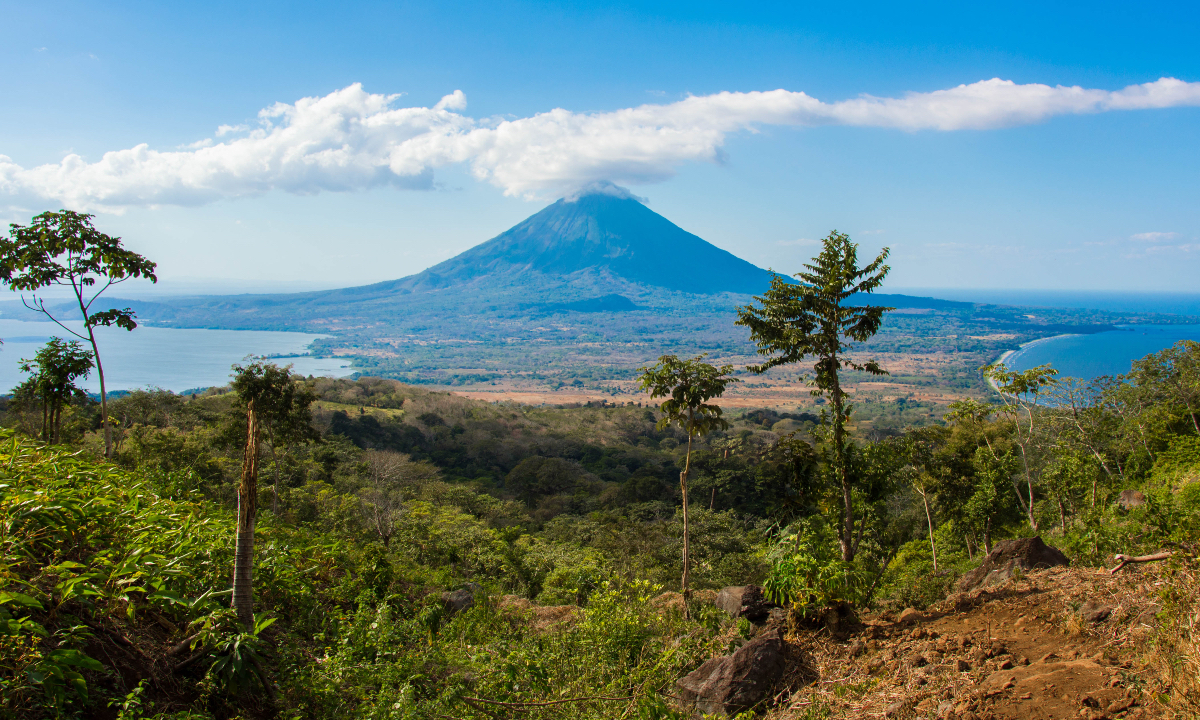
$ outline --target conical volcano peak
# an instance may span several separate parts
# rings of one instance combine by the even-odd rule
[[[648,203],[648,198],[641,197],[634,194],[628,189],[608,181],[594,181],[563,197],[561,202],[573,203],[584,197],[597,195],[614,197],[620,199],[634,200],[644,205]]]
[[[507,283],[519,283],[522,273],[539,273],[545,276],[566,276],[588,271],[646,285],[699,294],[726,292],[761,293],[769,287],[770,273],[719,248],[682,229],[644,205],[643,200],[610,182],[587,186],[578,194],[558,200],[500,235],[405,281],[407,288],[443,288],[503,274]]]

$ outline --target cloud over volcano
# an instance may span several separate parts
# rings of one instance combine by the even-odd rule
[[[984,130],[1036,123],[1055,116],[1200,105],[1200,84],[1163,78],[1115,91],[986,80],[942,90],[885,98],[866,96],[828,103],[794,91],[726,92],[606,112],[580,113],[558,109],[519,119],[473,118],[465,114],[466,96],[457,90],[432,107],[396,107],[399,96],[368,93],[357,83],[322,97],[302,98],[293,104],[277,103],[259,112],[257,126],[223,125],[210,137],[175,150],[154,150],[145,144],[106,153],[94,163],[72,153],[58,163],[25,168],[0,154],[0,197],[14,203],[51,200],[76,209],[117,211],[130,206],[193,205],[280,190],[301,194],[357,190],[384,184],[409,189],[431,188],[436,168],[465,163],[475,177],[513,195],[548,197],[567,195],[600,180],[636,185],[666,180],[687,162],[719,162],[727,135],[767,126],[844,125],[918,131]]]

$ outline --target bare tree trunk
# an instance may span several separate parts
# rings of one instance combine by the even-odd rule
[[[48,443],[50,440],[50,422],[49,415],[50,401],[45,397],[43,397],[42,402],[43,415],[41,436],[43,441]]]
[[[94,334],[94,328],[87,324],[89,340],[92,347],[100,385],[102,422],[105,442],[105,458],[112,458],[112,438],[111,427],[107,411],[105,378],[100,356]],[[86,308],[84,310],[85,326],[88,319]]]
[[[937,572],[937,553],[932,523],[931,513],[926,492],[922,489],[917,489],[923,500],[924,507],[927,517],[927,524],[933,562],[933,570]]]
[[[991,538],[990,533],[992,521],[991,515],[987,517],[985,524],[983,542],[983,547],[985,554],[990,554],[991,548]]]
[[[253,624],[253,600],[252,581],[254,534],[256,518],[258,465],[259,457],[259,428],[253,398],[247,404],[247,442],[238,492],[238,510],[232,604],[242,624],[250,628]]]
[[[279,497],[278,490],[280,479],[279,463],[274,441],[269,444],[271,452],[274,469],[274,483],[272,491],[272,514],[278,516],[278,499]]]
[[[689,603],[691,596],[689,584],[690,572],[690,549],[688,491],[688,478],[690,467],[690,455],[692,443],[691,426],[689,421],[688,430],[688,446],[684,469],[680,476],[682,501],[683,505],[683,536],[681,590],[684,602],[684,619],[690,619],[690,612]]]
[[[1034,497],[1032,483],[1032,477],[1030,472],[1026,449],[1024,444],[1019,444],[1021,450],[1024,474],[1027,482],[1028,494],[1028,503],[1025,508],[1027,512],[1028,521],[1032,530],[1036,533],[1039,529],[1033,511],[1033,503]]]
[[[844,562],[849,562],[853,560],[856,550],[856,545],[853,541],[853,533],[854,525],[852,492],[844,450],[843,397],[835,371],[834,384],[831,394],[834,406],[834,449],[838,472],[842,487],[844,510],[842,527],[839,533],[840,546]]]

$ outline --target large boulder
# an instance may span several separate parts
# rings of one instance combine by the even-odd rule
[[[957,590],[964,592],[979,588],[1001,584],[1010,578],[1017,570],[1026,571],[1037,569],[1069,565],[1069,559],[1056,548],[1047,545],[1038,537],[1002,541],[997,543],[979,566],[958,580]]]
[[[441,599],[448,612],[452,614],[468,609],[474,605],[476,595],[482,592],[482,587],[474,582],[464,584],[462,588],[449,592],[442,592]]]
[[[750,709],[767,697],[782,676],[786,666],[783,641],[778,630],[772,629],[755,638],[731,655],[708,660],[696,670],[678,681],[676,685],[681,700],[704,715],[732,716]]]
[[[761,621],[767,617],[771,609],[778,607],[775,603],[770,602],[765,598],[762,587],[754,585],[724,587],[714,599],[715,606],[733,617],[744,617],[753,621]]]

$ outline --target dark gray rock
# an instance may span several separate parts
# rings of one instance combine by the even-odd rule
[[[1141,506],[1146,504],[1146,497],[1142,492],[1128,489],[1121,492],[1118,501],[1118,506],[1123,510],[1127,511],[1133,508]]]
[[[711,659],[676,683],[680,698],[684,703],[707,715],[732,716],[750,709],[766,698],[782,675],[786,665],[783,640],[779,632],[771,628],[729,656]]]
[[[481,586],[475,583],[468,583],[462,588],[449,592],[442,592],[441,598],[448,611],[452,614],[468,609],[474,605],[476,596],[483,590]]]
[[[714,599],[715,606],[733,617],[745,617],[753,621],[760,621],[768,616],[772,608],[779,607],[774,603],[769,602],[765,597],[761,587],[754,585],[724,587]]]
[[[1061,551],[1044,543],[1040,537],[1035,537],[1002,541],[997,543],[979,566],[962,577],[957,584],[957,589],[964,592],[978,588],[1001,584],[1010,578],[1017,570],[1026,571],[1037,569],[1069,565],[1069,560]]]

